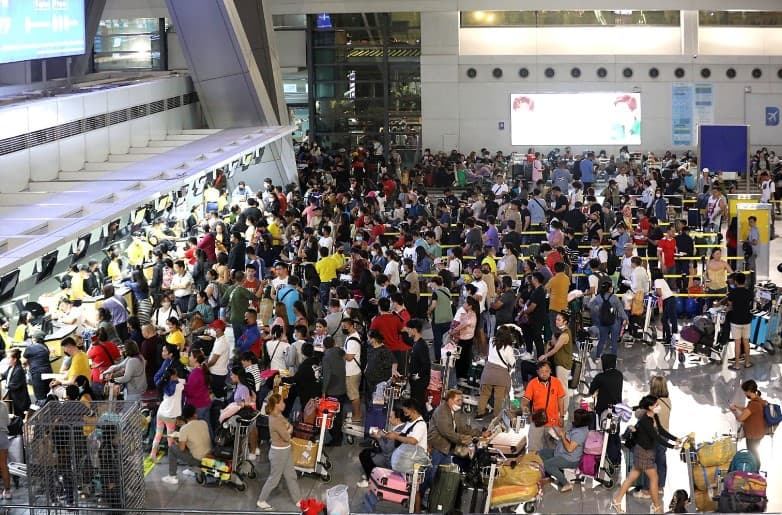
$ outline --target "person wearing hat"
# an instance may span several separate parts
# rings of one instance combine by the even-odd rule
[[[232,343],[225,333],[227,325],[222,319],[216,319],[208,327],[215,339],[207,364],[210,373],[211,389],[216,397],[221,398],[225,395],[226,381],[228,374],[228,364],[232,351]]]

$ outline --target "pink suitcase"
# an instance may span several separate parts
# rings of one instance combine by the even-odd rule
[[[376,467],[372,471],[370,479],[370,489],[378,499],[398,504],[408,504],[410,495],[410,489],[404,474],[388,469]]]
[[[589,431],[584,447],[584,454],[596,455],[598,456],[602,454],[603,445],[604,437],[604,433],[597,431]]]
[[[588,454],[584,453],[579,463],[578,470],[583,474],[592,477],[596,477],[597,475],[600,458],[599,455]]]

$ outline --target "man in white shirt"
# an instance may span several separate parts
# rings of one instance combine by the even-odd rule
[[[601,269],[604,269],[608,259],[608,251],[600,246],[600,240],[594,237],[591,241],[591,247],[589,255],[589,259],[597,259],[600,261]]]
[[[228,363],[232,353],[233,347],[233,343],[226,334],[226,330],[231,328],[222,320],[218,319],[210,323],[209,327],[214,333],[215,340],[207,364],[210,374],[210,381],[212,391],[217,398],[221,398],[225,396],[226,382],[228,374]]]
[[[622,282],[627,286],[629,286],[629,283],[624,283],[624,281],[630,281],[632,274],[632,265],[631,261],[633,256],[635,256],[634,246],[631,242],[624,245],[624,253],[621,259],[621,263],[620,274]]]
[[[186,313],[189,311],[189,303],[192,293],[193,283],[193,279],[186,267],[184,260],[177,260],[174,264],[174,274],[172,278],[170,287],[175,296],[175,303],[181,313]]]
[[[632,267],[632,272],[630,280],[630,288],[633,293],[640,291],[647,293],[649,290],[650,284],[650,280],[646,270],[642,265],[641,257],[635,256],[631,259]]]
[[[344,319],[342,322],[341,333],[346,336],[344,346],[346,366],[346,382],[347,396],[351,403],[352,409],[352,424],[361,425],[362,416],[360,397],[360,387],[364,356],[363,358],[361,351],[361,337],[357,330],[355,321],[351,319]]]
[[[615,177],[615,180],[617,184],[618,189],[620,193],[624,194],[628,185],[628,180],[627,171],[625,167],[621,167],[620,174]]]
[[[479,302],[480,306],[481,314],[486,310],[486,306],[488,290],[488,286],[483,279],[482,271],[480,266],[476,266],[473,270],[473,279],[472,284],[476,287],[477,293],[473,296]]]
[[[491,190],[496,199],[502,199],[504,195],[508,193],[509,191],[508,185],[504,182],[504,175],[498,174],[496,177],[496,183],[492,186]]]
[[[284,285],[288,285],[289,269],[287,263],[278,263],[274,266],[275,277],[271,281],[273,292],[272,291],[274,297],[277,291]]]

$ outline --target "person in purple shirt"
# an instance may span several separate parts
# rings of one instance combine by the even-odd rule
[[[492,247],[497,251],[499,247],[499,234],[498,230],[496,226],[496,217],[492,215],[487,216],[488,227],[484,235],[484,242],[486,246]]]

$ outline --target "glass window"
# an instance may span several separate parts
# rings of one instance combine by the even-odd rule
[[[501,27],[524,26],[533,27],[546,26],[579,25],[611,26],[620,25],[651,25],[678,26],[680,22],[680,11],[609,10],[558,10],[554,11],[466,11],[461,13],[461,27]]]
[[[273,25],[275,29],[306,29],[306,15],[302,14],[287,14],[285,15],[273,15]]]
[[[699,11],[699,24],[709,26],[773,26],[777,27],[782,25],[782,12],[774,11]]]
[[[135,19],[109,19],[101,20],[94,41],[93,65],[95,71],[124,70],[164,70],[166,61],[164,39],[166,35],[167,22],[163,19],[153,18],[139,18]]]

